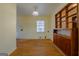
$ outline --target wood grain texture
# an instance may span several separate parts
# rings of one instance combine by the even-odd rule
[[[65,55],[70,56],[71,56],[71,40],[67,37],[59,34],[55,34],[54,32],[54,43]]]
[[[41,40],[35,40],[31,39],[33,40],[17,40],[17,49],[10,55],[13,56],[62,56],[62,55],[54,46],[51,40],[45,40],[47,39]]]

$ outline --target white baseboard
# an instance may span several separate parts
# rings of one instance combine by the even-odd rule
[[[8,53],[0,53],[0,56],[8,56]]]
[[[43,39],[29,39],[25,38],[27,39],[22,38],[18,38],[15,40],[45,40]],[[50,38],[49,40],[51,40]]]

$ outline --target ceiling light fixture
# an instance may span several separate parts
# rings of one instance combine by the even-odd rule
[[[37,10],[37,7],[35,7],[35,9],[32,14],[34,16],[38,16],[39,14]]]

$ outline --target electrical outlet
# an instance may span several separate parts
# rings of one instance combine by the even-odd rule
[[[41,35],[40,38],[41,40]]]

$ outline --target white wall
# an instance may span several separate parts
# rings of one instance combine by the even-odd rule
[[[4,3],[1,4],[0,2],[0,53],[8,53],[8,54],[12,52],[16,47],[16,4],[7,4],[9,3],[3,4]]]
[[[52,16],[44,16],[40,17],[42,16],[37,17],[27,16],[18,16],[17,19],[18,17],[17,22],[17,38],[22,39],[39,39],[40,35],[41,36],[43,40],[46,34],[47,38],[48,39],[52,39],[53,41],[53,30],[55,27],[55,14],[65,6],[67,4],[62,3],[61,2],[55,10],[53,10],[53,11],[51,15]],[[46,27],[45,29],[47,30],[43,33],[37,33],[36,30],[36,21],[38,20],[41,19],[45,20],[46,24],[45,28]],[[20,31],[21,28],[23,28],[23,31]],[[51,32],[47,33],[48,29],[50,31]]]
[[[49,16],[43,16],[43,17],[32,17],[32,16],[30,16],[28,17],[28,16],[18,16],[18,20],[17,20],[17,38],[20,38],[20,39],[39,39],[39,36],[41,36],[43,39],[45,35],[47,35],[47,38],[53,40],[53,30],[55,28],[55,15],[59,11],[66,5],[65,3],[60,3],[58,6],[54,11],[52,11],[52,15],[50,17]],[[35,25],[36,20],[39,20],[39,19],[44,19],[47,23],[46,23],[46,31],[44,33],[38,33],[36,32],[36,26]],[[21,28],[24,28],[24,31],[23,31],[22,32],[20,31]],[[51,32],[47,33],[48,30]],[[49,17],[49,18],[48,18]]]
[[[47,33],[49,32],[46,32],[51,30],[51,17],[49,16],[36,16],[38,17],[30,16],[18,16],[17,23],[17,38],[22,39],[40,39],[40,35],[42,39],[44,39],[46,35],[47,39],[51,39],[51,34],[50,33],[52,32]],[[37,33],[36,30],[36,21],[38,20],[44,20],[45,22],[45,32],[43,33]],[[21,28],[23,28],[23,31],[20,31]]]

